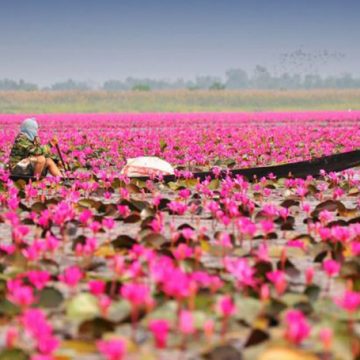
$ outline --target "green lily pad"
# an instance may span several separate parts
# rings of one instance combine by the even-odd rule
[[[41,307],[46,308],[56,308],[61,305],[64,299],[64,298],[60,291],[54,288],[50,287],[46,287],[40,291],[38,295],[38,300],[37,304]]]
[[[107,317],[112,320],[112,321],[117,323],[121,322],[130,317],[131,311],[131,306],[128,301],[123,300],[119,300],[121,301],[114,302],[111,304],[108,310]]]
[[[0,315],[11,316],[9,317],[15,316],[21,313],[21,312],[20,308],[6,299],[5,298],[0,301]]]
[[[96,297],[88,293],[80,293],[74,297],[70,300],[66,307],[66,314],[69,319],[77,321],[82,321],[89,320],[93,319],[99,315],[98,301]]]
[[[101,318],[96,318],[94,319],[85,321],[80,325],[78,330],[79,334],[82,339],[89,339],[87,340],[99,339],[104,335],[102,334],[109,332],[113,332],[115,328],[115,324],[112,322],[108,320]]]
[[[23,350],[14,348],[15,349],[7,349],[0,352],[0,360],[27,360],[29,359],[29,355],[24,352]]]
[[[243,320],[247,322],[248,324],[252,324],[254,320],[258,317],[262,308],[262,305],[260,301],[256,299],[252,298],[247,298],[240,296],[235,296],[235,302],[237,311],[234,315],[235,318],[239,320]]]

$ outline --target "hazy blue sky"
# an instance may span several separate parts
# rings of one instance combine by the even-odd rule
[[[281,54],[301,49],[315,56],[325,50],[331,53],[342,53],[346,57],[339,59],[332,57],[324,66],[317,62],[315,67],[326,73],[351,72],[360,76],[360,0],[218,0],[214,1],[196,0],[170,1],[140,0],[125,1],[114,0],[0,0],[0,77],[19,78],[44,84],[69,78],[99,82],[112,78],[123,79],[128,76],[167,78],[183,77],[187,79],[206,74],[222,75],[227,68],[240,67],[250,71],[257,64],[264,64],[274,71],[294,70],[297,66],[288,62],[280,64]]]

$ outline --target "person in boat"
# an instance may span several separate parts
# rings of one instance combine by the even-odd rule
[[[51,141],[46,145],[41,145],[38,135],[38,123],[34,118],[24,119],[21,125],[19,134],[16,137],[10,153],[9,164],[11,175],[22,177],[33,177],[40,178],[47,175],[48,170],[52,176],[61,177],[61,172],[57,165],[58,160],[56,156],[51,153],[51,148],[57,145],[58,141],[56,137],[53,137]]]

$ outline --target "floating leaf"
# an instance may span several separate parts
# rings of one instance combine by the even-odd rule
[[[319,286],[312,284],[313,285],[308,285],[305,290],[304,293],[308,296],[309,300],[309,301],[313,303],[317,301],[319,297],[321,292],[321,288]]]
[[[136,212],[134,212],[127,217],[123,219],[124,223],[135,223],[141,220],[140,214]]]
[[[113,246],[106,245],[102,245],[95,251],[94,255],[98,257],[108,258],[109,257],[113,257],[116,253],[113,247]]]
[[[141,192],[140,188],[136,185],[132,183],[126,185],[126,190],[131,194],[137,194],[141,193]]]
[[[318,216],[318,215],[321,211],[326,210],[331,212],[340,211],[338,212],[343,212],[347,209],[346,208],[342,202],[335,200],[327,200],[317,205],[313,212],[312,211],[311,215],[313,218]]]
[[[142,220],[143,220],[150,217],[153,217],[155,214],[156,213],[154,209],[150,208],[147,207],[142,210],[141,209],[140,216]]]
[[[360,192],[359,188],[354,187],[352,188],[348,191],[348,195],[351,196],[356,196],[360,194]]]
[[[244,347],[248,347],[255,346],[269,339],[270,337],[268,333],[262,330],[258,329],[253,329],[251,332],[244,345]]]
[[[171,323],[175,323],[177,318],[176,311],[177,313],[178,304],[174,301],[168,301],[163,304],[156,308],[156,309],[146,316],[145,321],[146,322],[153,319],[161,319],[169,321]]]
[[[133,245],[137,243],[137,241],[131,237],[127,235],[119,235],[116,239],[111,242],[111,245],[116,249],[130,249],[134,246]]]
[[[71,340],[63,340],[61,343],[61,349],[65,349],[63,350],[69,349],[75,351],[75,353],[80,354],[87,354],[92,353],[97,351],[96,345],[95,343],[91,341]]]
[[[172,201],[171,200],[166,198],[162,198],[160,201],[159,206],[158,204],[158,209],[161,210],[167,209],[168,204]]]
[[[186,229],[196,230],[195,229],[195,228],[189,224],[187,223],[183,223],[177,227],[177,230],[180,231]]]
[[[268,316],[276,317],[283,311],[287,308],[287,305],[283,302],[279,300],[275,299],[271,299],[270,303],[266,305],[266,314],[270,315]]]
[[[78,332],[82,339],[87,339],[89,340],[98,339],[102,337],[104,333],[111,332],[113,332],[115,328],[115,324],[112,322],[106,319],[100,318],[95,318],[95,319],[84,321],[79,327]]]
[[[47,209],[47,207],[44,203],[40,202],[38,202],[34,203],[31,207],[31,210],[36,213],[38,213],[38,214]]]
[[[118,213],[117,206],[113,204],[102,204],[98,207],[97,211],[99,215],[100,214],[104,216],[113,216]]]
[[[131,310],[131,306],[128,301],[122,300],[114,302],[113,301],[109,308],[108,311],[107,317],[110,319],[114,322],[119,323],[125,320],[130,318]]]
[[[15,182],[15,186],[20,190],[24,189],[26,185],[26,181],[22,179],[20,179]]]
[[[180,185],[178,183],[172,182],[168,182],[167,185],[171,190],[176,191],[180,188]]]
[[[72,298],[67,305],[66,310],[67,317],[72,320],[79,321],[91,320],[99,315],[98,301],[96,297],[88,293],[80,293]]]
[[[281,206],[285,208],[289,208],[293,206],[299,206],[300,204],[301,203],[297,200],[291,199],[287,199],[283,201],[280,203],[280,207]]]
[[[153,248],[158,249],[164,245],[165,244],[169,243],[171,242],[162,235],[157,233],[151,233],[143,238],[142,241],[144,243]]]
[[[234,316],[236,319],[243,320],[250,325],[252,324],[255,319],[259,316],[260,312],[262,309],[262,305],[260,301],[256,299],[248,297],[236,296],[235,297],[235,302],[237,310],[236,314]]]
[[[0,302],[0,315],[9,316],[11,317],[17,315],[21,312],[20,308],[6,299],[2,299]]]
[[[121,187],[124,187],[125,185],[125,183],[118,178],[116,178],[112,181],[111,186],[113,189],[117,189]]]
[[[232,346],[230,345],[224,345],[216,347],[209,352],[205,354],[204,354],[203,358],[207,360],[242,360],[243,358],[241,352]]]
[[[168,146],[166,141],[164,139],[160,139],[159,142],[159,144],[161,152],[165,152],[164,151],[167,147]]]
[[[311,353],[296,349],[289,347],[283,347],[277,346],[275,347],[271,347],[267,349],[259,356],[258,360],[319,360],[319,358]]]
[[[80,199],[77,204],[82,207],[88,208],[92,208],[97,209],[101,206],[102,203],[89,198],[83,198],[85,199]]]
[[[150,205],[149,203],[145,201],[135,200],[131,200],[130,205],[131,203],[130,209],[134,208],[132,209],[139,211],[137,212],[141,212],[144,208],[151,206]]]
[[[294,240],[301,240],[304,244],[308,245],[316,243],[315,242],[315,240],[311,235],[307,234],[301,234],[291,239]]]
[[[280,229],[284,231],[287,230],[294,230],[295,218],[291,216],[288,216],[285,221],[282,221]]]
[[[1,352],[0,353],[0,360],[27,360],[29,359],[29,355],[24,352],[23,350],[14,348],[12,349],[6,349]]]
[[[82,235],[79,235],[79,236],[75,238],[72,242],[72,250],[75,250],[77,245],[80,244],[80,245],[84,245],[86,242],[86,236]]]
[[[218,179],[215,179],[211,180],[208,186],[209,189],[211,190],[215,190],[219,189],[220,185],[220,180]]]
[[[45,288],[41,290],[38,294],[38,300],[37,302],[38,306],[46,308],[56,308],[60,306],[64,299],[64,298],[60,291],[54,288],[50,287],[45,287]]]
[[[359,261],[353,260],[349,261],[346,261],[342,266],[340,270],[340,276],[346,278],[360,278],[360,265]]]

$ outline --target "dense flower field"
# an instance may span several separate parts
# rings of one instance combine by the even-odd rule
[[[360,319],[360,170],[352,169],[340,174],[322,172],[318,178],[290,179],[263,178],[254,184],[240,177],[199,181],[191,178],[191,171],[198,169],[236,168],[290,162],[360,148],[360,112],[301,112],[295,113],[259,113],[39,115],[40,137],[44,143],[57,133],[64,158],[71,164],[73,181],[65,184],[51,177],[37,183],[11,182],[5,168],[0,168],[0,350],[0,359],[62,360],[181,359],[352,359],[360,355],[359,323]],[[143,155],[160,156],[177,167],[178,181],[169,183],[132,180],[118,174],[126,158]],[[0,162],[6,164],[11,145],[24,115],[0,115]]]

